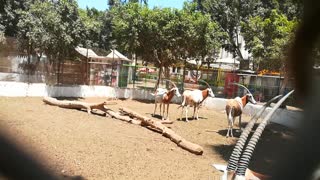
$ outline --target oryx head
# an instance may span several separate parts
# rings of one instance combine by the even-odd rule
[[[172,87],[170,90],[170,91],[174,93],[175,96],[180,97],[181,95],[178,88],[177,87],[175,83],[170,80],[166,80],[169,81],[171,83]]]
[[[252,94],[251,93],[247,93],[249,94],[246,94],[247,102],[249,102],[253,104],[256,104],[257,103],[254,98]]]
[[[231,84],[239,86],[244,88],[248,93],[246,94],[247,102],[249,102],[253,104],[256,104],[257,103],[254,98],[252,94],[248,88],[243,85],[236,83],[231,83]]]
[[[210,86],[207,82],[203,80],[198,80],[202,82],[203,82],[207,85],[208,95],[210,97],[214,98],[215,96]]]

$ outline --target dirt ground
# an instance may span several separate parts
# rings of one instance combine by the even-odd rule
[[[71,176],[80,176],[86,179],[179,179],[217,179],[221,173],[215,170],[211,165],[215,163],[226,164],[239,134],[235,132],[236,138],[225,138],[227,124],[226,115],[222,112],[210,110],[204,108],[200,109],[200,120],[192,120],[188,123],[176,119],[180,116],[181,109],[177,110],[177,105],[170,105],[170,119],[175,122],[168,126],[178,134],[190,141],[201,145],[204,149],[204,154],[199,156],[182,149],[168,139],[157,133],[142,127],[106,117],[95,115],[89,115],[84,111],[65,109],[44,104],[41,98],[16,98],[0,97],[0,128],[7,133],[10,138],[20,145],[22,149],[30,153],[41,162],[43,166],[48,168],[57,174]],[[252,169],[262,173],[267,173],[276,166],[277,158],[284,153],[281,148],[292,140],[293,133],[280,125],[269,124],[257,146],[250,165]],[[131,100],[116,100],[117,105],[109,105],[109,107],[117,112],[119,107],[126,107],[150,117],[155,105],[151,103],[142,102]],[[77,100],[91,102],[101,102],[106,100],[102,98],[77,99]],[[243,116],[243,128],[250,117]],[[189,118],[193,112],[189,109]]]

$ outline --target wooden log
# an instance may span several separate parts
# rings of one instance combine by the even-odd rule
[[[140,120],[141,120],[141,124],[147,126],[151,126],[151,127],[159,130],[163,135],[164,136],[168,138],[172,141],[176,143],[176,144],[184,149],[188,150],[190,152],[198,155],[202,155],[203,153],[203,148],[200,146],[196,144],[190,142],[186,140],[177,134],[172,130],[163,125],[161,122],[153,120],[150,118],[144,116],[127,108],[120,108],[120,111],[122,111]]]
[[[156,121],[149,118],[141,115],[131,110],[124,108],[120,108],[121,111],[129,115],[140,120],[133,119],[127,116],[122,115],[107,108],[104,106],[108,103],[105,102],[101,103],[90,103],[75,101],[61,101],[54,98],[48,97],[44,97],[43,101],[48,104],[64,108],[79,109],[86,109],[90,115],[92,109],[98,109],[110,115],[110,116],[120,120],[126,121],[126,122],[147,127],[147,128],[163,134],[163,136],[167,137],[177,144],[179,146],[195,154],[199,155],[203,155],[203,148],[196,144],[189,142],[180,136],[175,133],[174,131],[163,125],[161,121]]]
[[[43,101],[48,104],[64,108],[75,109],[86,109],[89,114],[91,114],[92,109],[96,109],[100,110],[117,119],[128,122],[129,123],[140,125],[141,123],[141,121],[135,120],[129,117],[125,116],[123,116],[109,109],[104,106],[110,104],[115,104],[113,103],[106,102],[98,103],[90,103],[75,101],[66,101],[58,100],[54,98],[48,97],[44,97]]]
[[[43,102],[47,103],[47,104],[56,106],[64,108],[77,109],[86,109],[89,114],[91,114],[91,112],[93,109],[97,109],[105,112],[105,105],[114,104],[114,103],[103,102],[101,103],[89,103],[77,101],[76,101],[58,100],[54,98],[50,97],[44,97],[43,100]]]
[[[160,122],[162,124],[173,124],[173,121],[167,120],[160,120],[162,121],[157,121]],[[120,114],[124,116],[129,116],[131,115],[123,111],[120,111]],[[137,118],[136,116],[135,118]]]
[[[109,109],[107,109],[106,112],[107,113],[110,115],[111,115],[112,118],[115,118],[123,121],[127,121],[126,122],[138,125],[141,125],[141,121],[133,119],[127,116],[120,115],[120,114],[113,111]]]

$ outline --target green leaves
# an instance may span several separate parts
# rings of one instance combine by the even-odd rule
[[[225,37],[225,33],[223,33],[217,23],[213,22],[208,14],[204,14],[196,10],[196,4],[187,2],[182,10],[167,8],[157,8],[151,9],[138,3],[128,3],[121,6],[111,8],[113,37],[116,41],[116,46],[126,52],[135,53],[141,56],[145,61],[154,63],[158,66],[169,66],[189,57],[203,59],[207,56],[213,57],[213,52],[219,52],[218,50],[221,46],[221,42]]]
[[[104,13],[101,11],[96,10],[98,9],[93,8],[89,9],[88,7],[86,10],[80,9],[78,9],[79,14],[82,25],[83,23],[84,29],[84,36],[85,36],[81,42],[81,44],[85,46],[86,47],[91,47],[89,48],[95,47],[99,47],[99,49],[102,45],[101,39],[101,34],[103,26],[103,21]]]
[[[250,17],[248,23],[241,23],[242,30],[242,34],[246,42],[246,47],[255,59],[258,60],[264,59],[266,61],[270,60],[277,59],[281,60],[286,54],[286,50],[290,42],[293,37],[295,28],[297,25],[297,21],[293,20],[289,21],[284,14],[279,14],[277,10],[272,10],[268,16],[264,18],[258,16],[254,17]],[[277,69],[282,64],[278,65],[269,68],[273,69]]]
[[[38,53],[45,53],[54,60],[62,59],[71,54],[75,46],[77,46],[83,36],[83,25],[80,20],[77,9],[78,9],[77,5],[75,1],[59,1],[55,2],[35,0],[28,9],[22,10],[23,9],[17,10],[20,17],[21,17],[17,25],[19,30],[18,34],[20,47],[27,50],[28,54],[32,54],[38,51]]]

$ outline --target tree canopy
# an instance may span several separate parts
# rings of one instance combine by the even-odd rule
[[[279,14],[276,10],[272,10],[268,17],[263,18],[259,16],[250,17],[248,23],[241,23],[242,30],[242,34],[244,37],[246,44],[246,48],[251,52],[253,57],[259,62],[263,59],[272,62],[272,60],[278,60],[274,65],[270,64],[267,67],[274,69],[279,70],[281,66],[281,63],[279,63],[279,60],[283,60],[286,54],[286,50],[288,47],[290,41],[293,37],[293,32],[297,24],[296,20],[290,20],[283,14]]]
[[[165,67],[182,62],[187,58],[199,59],[203,62],[210,62],[216,58],[222,47],[234,54],[240,60],[244,59],[241,49],[242,45],[239,40],[240,34],[244,37],[247,49],[256,62],[270,62],[275,59],[282,59],[286,55],[285,51],[302,14],[302,3],[298,0],[250,0],[246,1],[242,0],[198,0],[185,3],[183,9],[163,8],[149,8],[147,0],[110,0],[105,2],[110,6],[104,12],[93,8],[80,9],[75,0],[28,0],[24,1],[12,0],[2,0],[0,8],[0,40],[4,43],[4,36],[17,37],[22,51],[31,53],[46,53],[48,57],[55,61],[70,55],[75,46],[82,46],[97,49],[106,52],[115,47],[129,56],[137,55],[147,63],[152,63],[159,67]],[[269,68],[278,68],[271,64]]]

